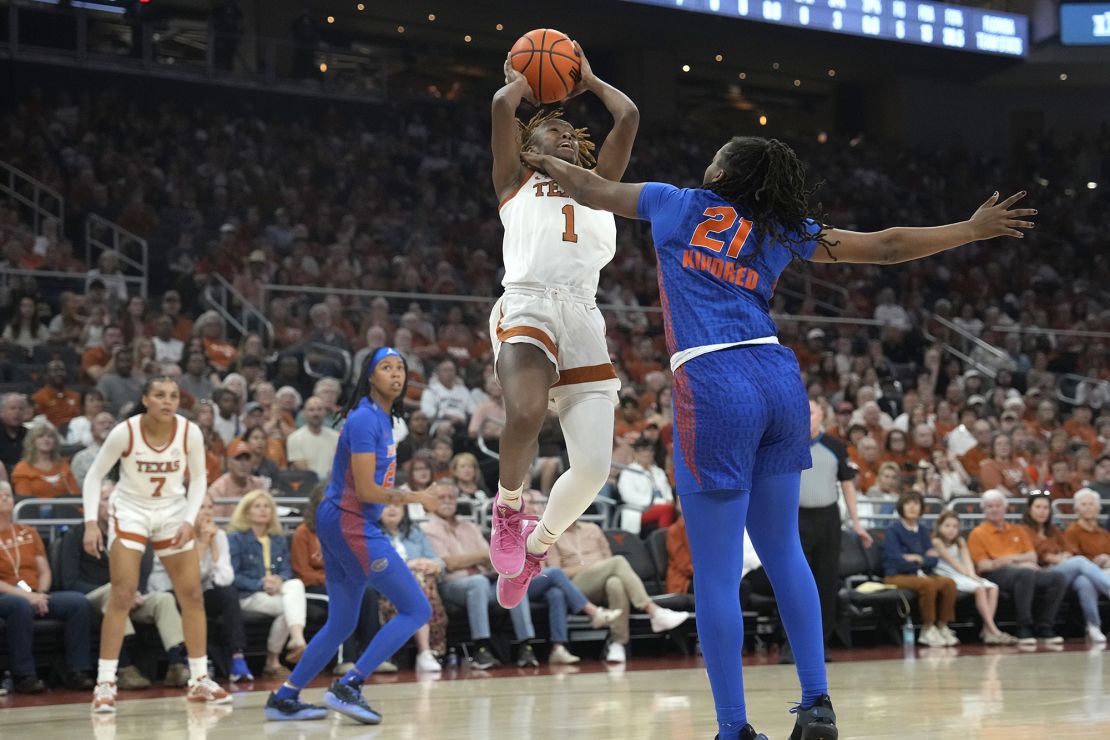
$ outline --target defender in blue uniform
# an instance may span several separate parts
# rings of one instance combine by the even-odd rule
[[[396,461],[392,417],[399,414],[408,372],[402,356],[393,348],[383,347],[371,352],[345,414],[346,420],[339,439],[329,484],[316,513],[316,531],[322,548],[329,605],[327,623],[313,638],[288,681],[268,698],[264,713],[269,720],[320,719],[327,715],[324,708],[299,701],[299,691],[320,672],[357,625],[363,593],[368,584],[391,601],[399,613],[376,633],[352,670],[325,693],[325,703],[334,710],[366,724],[379,724],[382,716],[369,707],[361,693],[362,684],[378,665],[398,650],[431,616],[431,608],[419,584],[378,524],[385,504],[419,503],[430,511],[438,507],[438,499],[428,491],[406,492],[393,490]]]
[[[805,169],[790,147],[776,140],[737,136],[722,147],[707,168],[701,189],[682,189],[660,183],[626,184],[608,181],[554,157],[523,153],[524,162],[554,178],[562,189],[581,204],[652,223],[666,336],[674,376],[675,478],[687,525],[693,564],[698,627],[717,712],[721,740],[766,738],[747,724],[741,664],[743,622],[738,598],[745,525],[769,577],[795,655],[802,693],[791,740],[836,740],[839,734],[827,687],[818,594],[800,545],[797,521],[801,470],[810,467],[809,409],[799,367],[792,351],[779,345],[769,307],[777,278],[794,259],[889,264],[920,258],[970,242],[1005,235],[1021,237],[1035,211],[1011,208],[1025,193],[1018,193],[1000,203],[997,191],[965,222],[930,228],[893,228],[871,234],[825,228],[808,214]]]

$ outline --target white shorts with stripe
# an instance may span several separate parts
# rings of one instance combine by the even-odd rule
[[[164,557],[192,550],[194,543],[192,539],[182,547],[174,548],[169,547],[185,519],[187,501],[184,496],[176,497],[174,501],[154,507],[139,505],[114,492],[109,500],[109,549],[117,537],[123,546],[141,552],[145,551],[149,544],[159,556]]]
[[[621,385],[610,359],[606,340],[604,319],[592,296],[571,287],[510,284],[494,306],[490,318],[490,333],[496,362],[502,343],[526,343],[540,348],[555,367],[558,376],[549,393],[552,405],[562,397],[587,391],[599,390],[608,393],[616,406]]]

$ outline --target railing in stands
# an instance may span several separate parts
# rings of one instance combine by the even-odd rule
[[[1068,336],[1103,339],[1110,339],[1110,332],[1070,329],[1046,329],[1035,327],[1026,327],[1007,325],[997,325],[989,328],[992,330],[1002,333],[1016,333],[1037,335],[1044,336]]]
[[[203,294],[204,300],[211,309],[215,311],[230,325],[241,334],[256,332],[262,335],[263,342],[268,345],[273,337],[273,325],[264,313],[223,277],[217,274],[212,276],[209,284],[205,289]],[[238,307],[238,315],[234,312],[234,307]]]
[[[931,341],[939,342],[943,351],[953,356],[976,369],[991,379],[996,377],[998,368],[987,362],[983,362],[968,353],[969,346],[973,345],[1004,367],[1012,363],[1011,359],[1005,351],[986,342],[943,317],[934,315],[929,320],[958,335],[965,340],[963,348],[958,348],[947,342],[941,340],[929,331],[927,327],[923,328],[923,335]]]
[[[1058,400],[1072,406],[1086,404],[1098,409],[1110,404],[1110,381],[1101,378],[1070,373],[1057,374],[1055,393]]]
[[[59,235],[65,223],[65,203],[61,194],[27,173],[5,162],[0,161],[0,192],[25,208],[30,213],[33,232],[37,235],[42,234],[42,226],[47,219],[57,220]]]
[[[86,260],[90,266],[95,265],[101,253],[111,251],[116,252],[122,269],[136,270],[141,278],[140,287],[140,295],[144,298],[148,298],[149,256],[149,246],[146,240],[115,223],[96,214],[88,214],[85,223]],[[94,260],[94,249],[97,256]]]

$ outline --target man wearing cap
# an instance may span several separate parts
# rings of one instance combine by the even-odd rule
[[[217,501],[213,514],[218,517],[229,517],[235,509],[235,503],[223,504],[219,499],[232,499],[236,501],[249,491],[257,489],[270,490],[271,480],[265,477],[251,475],[251,453],[248,443],[236,438],[228,447],[227,462],[228,471],[209,486],[208,494]]]
[[[845,400],[837,403],[834,408],[834,419],[826,426],[825,434],[838,440],[846,445],[849,444],[849,429],[851,425],[851,418],[854,407],[851,402]]]
[[[325,480],[329,477],[339,438],[339,432],[324,425],[327,412],[323,401],[318,397],[312,396],[305,402],[304,413],[306,424],[290,434],[286,441],[287,449],[287,458],[292,468],[299,470],[312,470],[320,480]]]
[[[34,405],[36,414],[44,415],[55,428],[60,428],[82,412],[80,394],[76,391],[65,389],[66,369],[65,363],[59,360],[51,360],[46,367],[46,385],[30,397]]]

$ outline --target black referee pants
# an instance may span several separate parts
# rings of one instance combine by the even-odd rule
[[[836,626],[836,614],[839,580],[839,560],[841,536],[841,521],[838,503],[823,507],[809,508],[803,507],[799,509],[799,530],[801,545],[814,577],[820,601],[823,630],[826,642]]]

